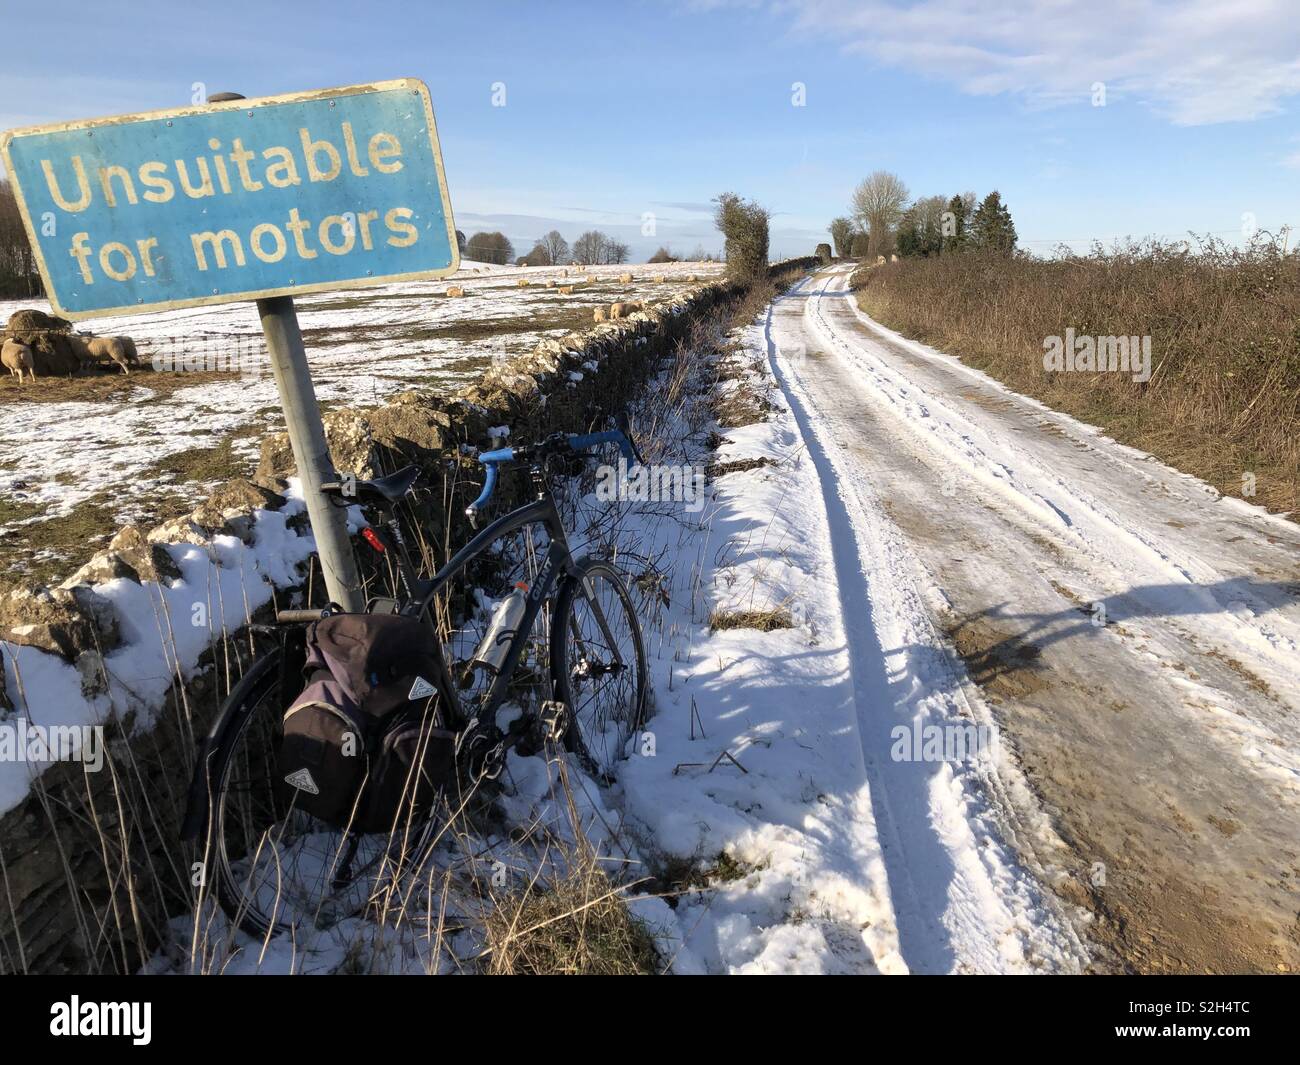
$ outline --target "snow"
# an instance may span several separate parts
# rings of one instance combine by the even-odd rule
[[[1003,721],[1012,742],[997,742],[990,765],[940,765],[923,793],[904,764],[880,763],[911,800],[877,805],[884,840],[891,811],[901,852],[894,898],[905,956],[911,963],[936,915],[959,959],[972,950],[973,968],[986,967],[1003,946],[1032,960],[1069,949],[1069,930],[1038,919],[1059,908],[1035,890],[1034,879],[1075,900],[1110,894],[1109,911],[1129,909],[1177,952],[1168,922],[1210,923],[1232,912],[1265,943],[1295,915],[1283,854],[1294,850],[1300,794],[1300,749],[1294,724],[1300,705],[1300,601],[1295,578],[1300,536],[1294,524],[1240,500],[1225,500],[1208,485],[1011,390],[960,361],[885,329],[855,308],[844,271],[829,271],[808,282],[772,310],[773,359],[825,484],[846,588],[860,568],[858,602],[867,604],[865,666],[882,661],[899,709],[934,720]],[[976,688],[946,640],[937,638],[927,616],[978,634],[984,625],[994,654],[1031,657],[1021,669],[998,657]],[[952,888],[1014,929],[1010,937],[981,944]],[[1010,845],[1032,880],[981,839],[989,833]],[[988,871],[982,876],[960,838],[969,835]],[[926,825],[942,828],[943,849],[928,846]],[[1097,864],[1110,878],[1100,887],[1084,877]],[[1087,934],[1087,913],[1063,911]],[[883,748],[883,730],[863,732]],[[1161,910],[1172,884],[1182,893]]]
[[[771,465],[728,473],[716,480],[699,529],[689,534],[678,521],[650,522],[642,533],[659,539],[635,550],[652,557],[664,549],[677,559],[671,602],[650,641],[656,692],[653,757],[632,756],[619,778],[630,830],[645,851],[711,868],[723,854],[739,875],[679,899],[674,913],[690,960],[708,972],[988,972],[1077,971],[1084,959],[1083,947],[1003,840],[988,798],[999,774],[995,750],[963,763],[893,761],[891,724],[968,719],[969,711],[952,691],[924,603],[898,557],[872,548],[880,528],[854,529],[833,478],[804,431],[808,412],[770,390],[768,420],[726,432],[715,462],[766,458]],[[750,382],[780,367],[783,336],[764,320],[742,333],[742,376]],[[707,629],[713,610],[760,610],[787,608],[796,627],[764,633],[751,629]],[[745,768],[714,760],[726,750]]]
[[[1184,640],[1231,655],[1276,693],[1272,706],[1239,692],[1239,739],[1277,739],[1270,761],[1300,789],[1300,757],[1289,715],[1300,712],[1300,689],[1294,684],[1300,664],[1300,609],[1284,586],[1300,543],[1295,523],[1242,500],[1223,497],[1207,483],[1154,461],[1150,455],[1107,439],[1101,431],[1017,394],[976,369],[880,326],[854,307],[854,317],[940,374],[952,374],[1011,401],[1050,430],[1028,439],[980,407],[945,393],[946,382],[894,364],[877,344],[845,341],[826,312],[833,293],[844,291],[844,276],[809,304],[806,324],[821,343],[849,359],[913,445],[929,452],[1042,527],[1073,558],[1080,599],[1105,605],[1108,624],[1122,622],[1155,646],[1164,641],[1149,626],[1153,617],[1172,617]],[[1183,662],[1198,655],[1178,652]]]
[[[132,724],[137,733],[149,730],[176,675],[191,678],[203,654],[225,635],[242,628],[253,612],[271,600],[273,588],[297,585],[302,579],[299,567],[314,552],[314,540],[287,527],[289,519],[304,510],[298,478],[290,478],[286,504],[280,511],[255,511],[253,544],[249,547],[233,536],[215,536],[209,545],[178,544],[167,547],[184,577],[167,584],[116,579],[95,585],[95,591],[109,601],[119,620],[123,645],[103,656],[108,691],[84,694],[79,670],[59,657],[30,647],[3,644],[6,690],[14,697],[16,713],[39,725],[100,725],[132,715]],[[0,815],[10,810],[28,795],[32,778],[49,767],[46,763],[0,762]]]
[[[617,780],[607,789],[584,776],[575,759],[509,756],[498,805],[506,826],[543,826],[550,839],[573,842],[575,823],[612,870],[625,869],[633,911],[647,922],[670,969],[679,973],[1073,972],[1086,965],[1087,952],[1042,881],[1044,871],[1024,866],[1014,837],[1043,826],[1007,820],[1004,796],[1027,791],[997,742],[997,726],[952,663],[931,623],[932,596],[873,486],[846,474],[790,366],[807,344],[802,326],[769,314],[742,331],[728,388],[758,388],[770,404],[764,421],[724,430],[709,421],[709,389],[696,380],[677,406],[664,406],[667,387],[651,385],[633,425],[655,425],[659,465],[748,464],[715,477],[704,504],[656,501],[616,503],[613,534],[625,569],[663,575],[663,596],[643,595],[640,610],[651,674],[654,713],[642,734],[631,737]],[[296,578],[312,544],[286,525],[303,507],[294,484],[287,509],[257,514],[251,547],[231,537],[171,548],[185,578],[169,588],[115,581],[97,587],[123,615],[126,645],[105,658],[113,682],[107,694],[85,699],[76,669],[28,648],[18,653],[31,718],[58,712],[77,724],[134,711],[137,728],[147,728],[172,677],[191,675],[208,644]],[[229,972],[333,972],[357,965],[384,972],[452,971],[482,948],[471,926],[455,931],[437,955],[408,923],[396,929],[353,920],[317,934],[256,944],[237,934],[225,939],[219,914],[203,914],[200,938],[217,943],[205,964]],[[499,862],[516,884],[553,869],[564,853],[516,842],[510,833],[477,840],[471,857],[452,843],[435,853],[431,875]],[[991,744],[958,760],[896,759],[897,731],[974,722],[990,732]],[[148,971],[187,971],[195,918],[182,918]],[[591,494],[579,501],[573,543],[610,531],[610,505]],[[787,611],[789,628],[709,628],[718,612]],[[26,767],[0,766],[0,812],[26,793]],[[682,886],[664,898],[638,890],[642,876],[674,871]],[[449,887],[457,912],[470,913],[482,903]],[[725,436],[716,456],[706,449],[715,428]],[[563,775],[572,789],[573,807],[561,798]],[[190,624],[200,603],[207,624]]]
[[[682,405],[666,411],[657,403],[666,390],[652,384],[633,425],[657,424],[657,464],[767,462],[722,474],[709,485],[704,509],[662,500],[618,503],[611,533],[609,503],[589,494],[578,502],[573,541],[610,534],[633,575],[652,559],[667,597],[648,596],[640,603],[655,705],[645,732],[632,737],[614,785],[601,789],[572,762],[510,755],[499,805],[506,825],[546,825],[561,838],[573,824],[556,798],[559,767],[564,764],[586,836],[635,881],[648,872],[678,869],[684,886],[664,898],[633,891],[629,906],[654,932],[661,955],[676,973],[849,973],[1078,971],[1087,955],[1053,899],[1016,857],[997,812],[997,796],[1021,785],[995,744],[958,762],[893,760],[894,726],[972,720],[997,731],[954,681],[900,542],[873,500],[865,515],[848,505],[809,426],[810,413],[787,377],[782,349],[798,343],[767,318],[742,331],[734,380],[762,389],[771,407],[764,421],[728,430],[716,455],[709,454],[708,388],[685,388]],[[333,972],[360,951],[382,971],[456,971],[449,957],[471,958],[478,946],[470,932],[458,933],[438,958],[402,934],[351,923],[293,944],[274,940],[264,953],[238,935],[232,965],[237,971]],[[476,862],[503,861],[520,876],[532,876],[546,860],[499,838],[481,840]],[[772,630],[708,627],[716,611],[787,610],[794,626]],[[442,853],[433,859],[439,871],[455,868],[457,856]],[[194,926],[181,920],[176,942],[186,942]]]

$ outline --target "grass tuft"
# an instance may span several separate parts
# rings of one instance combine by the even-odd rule
[[[489,948],[486,970],[493,975],[655,975],[661,966],[651,933],[626,907],[621,888],[613,886],[593,858],[545,886],[536,884],[499,899],[485,917],[483,931]]]
[[[709,625],[711,630],[716,631],[734,629],[753,629],[764,632],[793,628],[794,624],[790,612],[783,608],[772,608],[736,611],[715,610],[710,614]]]

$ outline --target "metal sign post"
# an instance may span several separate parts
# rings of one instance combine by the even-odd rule
[[[445,276],[459,268],[459,252],[428,89],[415,78],[251,100],[232,93],[215,94],[206,105],[10,131],[0,135],[0,150],[54,312],[69,320],[256,300],[329,597],[347,610],[364,609],[363,594],[346,529],[346,512],[323,495],[320,485],[335,478],[293,301],[294,295]]]
[[[290,440],[329,598],[347,611],[358,612],[365,608],[365,600],[347,530],[346,508],[334,505],[321,490],[321,484],[336,479],[292,297],[276,297],[256,301],[267,345],[270,363],[279,394]]]

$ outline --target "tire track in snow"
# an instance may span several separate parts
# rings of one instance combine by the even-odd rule
[[[785,338],[793,345],[825,346],[826,356],[793,360],[793,373],[814,405],[814,428],[843,450],[840,475],[879,495],[887,514],[864,540],[878,551],[900,536],[899,571],[911,560],[947,602],[930,602],[935,614],[974,612],[1005,628],[996,648],[1025,648],[1040,656],[1023,674],[1042,690],[999,691],[998,719],[1082,867],[1066,870],[1086,877],[1089,863],[1104,858],[1115,880],[1099,892],[1053,876],[1053,885],[1102,916],[1103,944],[1143,970],[1294,967],[1295,942],[1287,937],[1297,906],[1291,878],[1300,870],[1300,846],[1293,817],[1298,784],[1293,693],[1296,658],[1291,649],[1299,620],[1289,545],[1300,544],[1294,526],[1234,500],[1217,501],[1191,479],[1009,390],[952,359],[863,323],[846,296],[821,292],[842,279],[821,275],[800,296],[807,316]],[[938,491],[955,451],[979,467],[956,494]],[[1098,599],[1127,614],[1122,624],[1093,627],[1076,604]],[[1082,538],[1037,508],[1032,494],[1060,505],[1085,532]],[[1086,503],[1104,510],[1135,539],[1110,530]],[[1258,691],[1256,673],[1273,681],[1274,691]],[[1211,585],[1190,584],[1176,563]],[[1034,832],[1020,835],[1032,853]]]
[[[769,364],[787,399],[821,480],[844,624],[861,745],[897,918],[901,952],[911,972],[993,972],[1080,968],[1087,953],[1050,895],[1044,893],[1005,844],[1015,830],[990,798],[1004,792],[996,766],[981,760],[963,764],[893,760],[894,727],[970,723],[974,716],[931,623],[920,591],[909,578],[905,544],[891,530],[870,487],[843,469],[819,435],[814,416],[783,361],[781,345],[799,344],[800,316],[776,303],[769,310],[766,327]]]
[[[1122,558],[1126,576],[1143,576],[1152,587],[1168,579],[1183,586],[1177,597],[1197,603],[1201,645],[1218,646],[1223,654],[1240,644],[1243,634],[1269,666],[1275,689],[1300,713],[1300,696],[1291,690],[1300,655],[1300,626],[1283,621],[1276,625],[1254,620],[1277,606],[1277,601],[1259,601],[1248,587],[1232,588],[1232,600],[1225,602],[1213,589],[1224,579],[1216,566],[1186,549],[1174,553],[1168,536],[1157,536],[1138,519],[1106,504],[1076,480],[1068,480],[1045,462],[1044,457],[1018,440],[998,435],[998,427],[978,423],[955,406],[923,388],[874,350],[870,330],[879,331],[892,344],[914,354],[922,347],[882,328],[852,306],[845,274],[822,279],[820,292],[809,299],[806,312],[817,337],[874,379],[884,397],[914,395],[926,414],[911,418],[907,403],[890,402],[907,434],[944,462],[958,464],[979,481],[1059,535],[1104,572]],[[848,306],[868,337],[845,338],[821,307],[829,289],[836,303]],[[1261,519],[1300,550],[1300,533],[1292,525],[1260,512]],[[1243,602],[1248,611],[1234,611],[1227,631],[1214,619],[1235,602]],[[1128,481],[1138,480],[1138,471],[1123,458],[1115,462]],[[1054,411],[1057,425],[1078,426]],[[1193,503],[1209,504],[1214,501],[1207,493]],[[949,359],[942,368],[962,365]],[[1117,501],[1130,502],[1126,495],[1116,494]],[[954,436],[968,447],[953,446]],[[1060,491],[1055,498],[1044,486]],[[968,376],[978,372],[961,366]],[[1103,578],[1094,587],[1106,588]],[[1007,396],[1021,397],[1002,388]]]

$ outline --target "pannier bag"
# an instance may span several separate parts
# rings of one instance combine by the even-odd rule
[[[277,783],[286,807],[290,804],[336,828],[351,827],[363,832],[402,830],[409,812],[427,810],[454,775],[454,734],[444,727],[436,680],[438,668],[430,631],[417,619],[398,615],[336,614],[311,625],[306,636],[305,687],[284,713],[282,741],[277,756]]]

